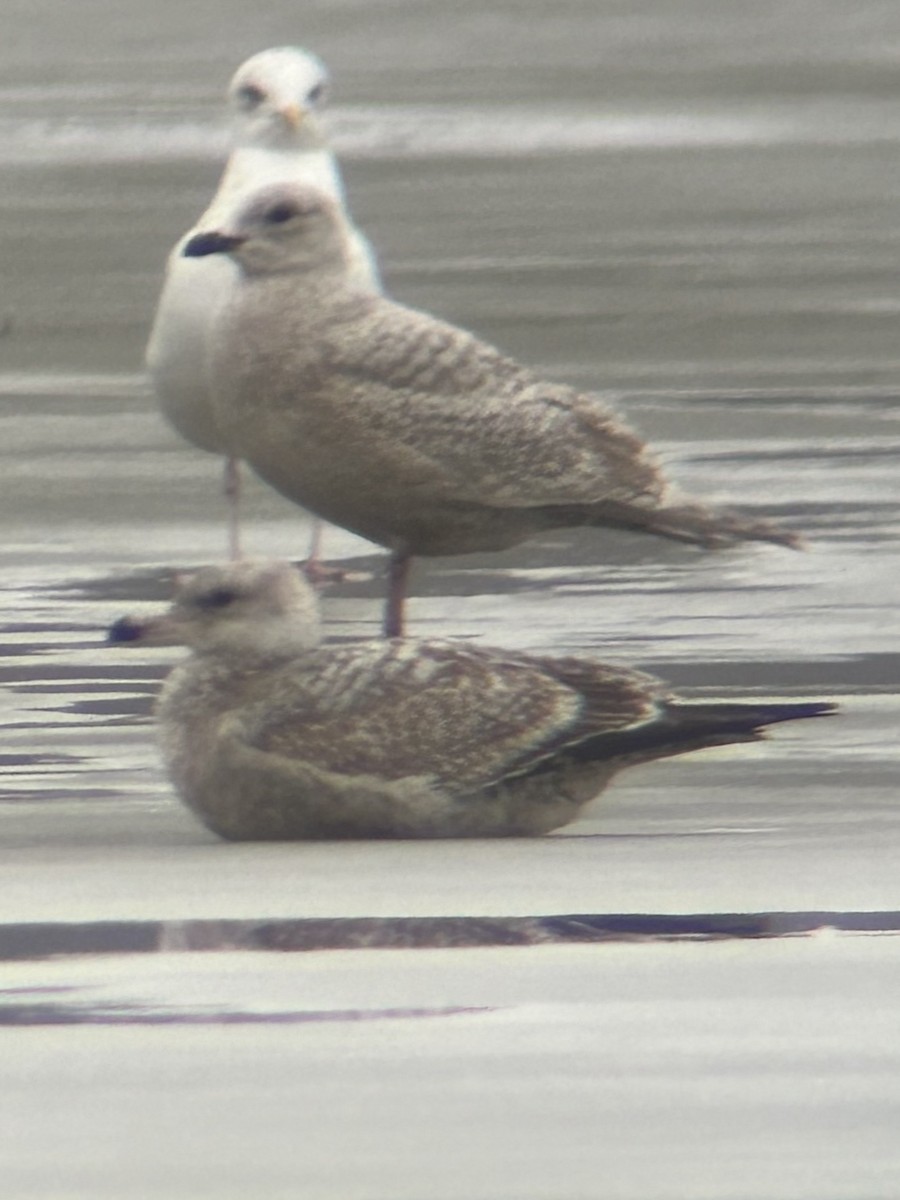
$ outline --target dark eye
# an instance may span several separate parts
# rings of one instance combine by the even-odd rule
[[[280,203],[274,205],[265,212],[264,219],[267,224],[280,224],[288,221],[298,215],[298,210],[292,205],[288,203]]]
[[[197,604],[204,609],[220,609],[228,606],[238,599],[238,593],[231,589],[222,587],[213,589],[202,596],[198,597]]]
[[[238,100],[244,107],[249,109],[257,107],[265,98],[265,92],[257,86],[252,84],[246,84],[237,89],[236,95]]]
[[[308,103],[315,105],[325,96],[326,86],[324,82],[320,82],[311,88],[307,94],[307,99]]]

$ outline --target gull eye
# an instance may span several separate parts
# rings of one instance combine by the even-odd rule
[[[253,84],[246,84],[237,89],[236,96],[241,105],[247,109],[252,109],[258,106],[266,97],[265,92],[259,87]]]
[[[273,225],[285,223],[298,215],[298,211],[295,206],[286,202],[282,202],[274,205],[266,211],[263,218],[266,223]]]
[[[213,589],[198,598],[197,602],[200,607],[207,610],[213,610],[225,608],[238,599],[238,593],[232,589],[223,587]]]
[[[324,81],[320,81],[309,90],[306,98],[308,103],[315,105],[324,97],[326,90],[326,86]]]

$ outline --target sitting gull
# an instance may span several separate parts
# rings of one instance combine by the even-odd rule
[[[197,230],[209,228],[230,211],[235,199],[255,191],[263,185],[281,181],[310,182],[335,201],[351,276],[360,289],[378,290],[380,286],[372,249],[344,213],[342,181],[334,158],[313,115],[322,104],[330,81],[325,66],[313,55],[299,48],[283,47],[257,53],[240,67],[229,84],[228,97],[236,119],[235,144],[214,197],[194,228],[179,241],[171,253],[146,354],[147,368],[163,414],[184,438],[204,450],[223,455],[229,454],[216,426],[206,369],[208,335],[219,307],[226,302],[239,277],[236,267],[223,256],[200,261],[182,256],[183,246]],[[226,458],[225,491],[229,501],[229,536],[232,558],[238,555],[237,491],[239,474],[235,457]],[[314,534],[313,558],[318,545]]]
[[[325,193],[306,185],[273,185],[235,203],[230,215],[189,240],[182,251],[189,258],[228,253],[241,267],[242,279],[217,323],[210,342],[213,402],[218,426],[229,447],[277,490],[328,520],[389,548],[393,555],[384,629],[388,636],[401,635],[408,565],[414,555],[449,555],[504,549],[546,529],[590,525],[635,530],[709,547],[749,539],[794,545],[797,537],[764,521],[750,520],[675,497],[646,446],[598,396],[544,381],[468,332],[356,286],[346,253],[341,210]]]
[[[647,674],[582,658],[541,657],[444,641],[378,640],[323,647],[315,594],[300,574],[286,563],[249,560],[204,568],[181,582],[167,613],[152,619],[121,618],[109,631],[110,641],[153,645],[186,644],[193,654],[168,677],[158,703],[162,750],[171,779],[184,802],[215,834],[234,840],[530,836],[546,833],[569,822],[627,765],[707,747],[758,740],[767,724],[833,712],[831,703],[683,703]]]

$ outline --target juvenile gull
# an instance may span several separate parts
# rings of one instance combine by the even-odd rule
[[[215,419],[231,452],[243,458],[275,489],[330,521],[391,549],[392,559],[385,628],[390,637],[402,633],[406,574],[411,556],[502,550],[548,528],[590,525],[635,530],[709,547],[751,539],[794,545],[796,536],[764,521],[745,519],[675,495],[643,441],[597,396],[545,381],[466,331],[358,287],[348,262],[340,208],[326,194],[311,186],[274,185],[236,203],[228,216],[186,243],[185,256],[231,255],[243,273],[210,338]]]
[[[342,183],[334,156],[314,118],[325,99],[329,82],[328,71],[316,56],[295,47],[282,47],[255,54],[238,69],[229,86],[228,97],[235,121],[235,145],[212,201],[193,228],[175,246],[168,260],[166,275],[146,353],[148,371],[162,412],[181,436],[206,451],[227,456],[224,489],[229,500],[229,538],[233,557],[238,553],[238,469],[217,428],[207,371],[208,337],[216,315],[236,285],[238,273],[233,263],[223,256],[197,260],[183,257],[182,248],[196,231],[213,226],[231,211],[235,201],[267,184],[291,181],[312,184],[334,200],[350,276],[360,288],[378,290],[380,284],[372,249],[346,216]]]
[[[172,782],[183,800],[209,828],[226,839],[249,840],[529,836],[546,833],[571,821],[624,766],[711,746],[758,740],[767,724],[832,712],[828,703],[687,704],[668,694],[661,682],[643,673],[582,658],[537,657],[445,641],[381,640],[323,647],[316,599],[307,582],[287,563],[249,561],[205,568],[180,583],[171,609],[156,619],[121,618],[110,630],[111,642],[187,645],[193,653],[165,682],[158,705],[162,750]]]

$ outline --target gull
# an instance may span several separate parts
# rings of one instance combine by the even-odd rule
[[[767,724],[831,713],[835,706],[824,702],[684,703],[648,674],[582,657],[541,657],[441,640],[383,639],[332,646],[322,644],[316,595],[301,574],[285,562],[247,560],[204,568],[179,583],[171,608],[156,618],[123,617],[110,628],[109,641],[139,645],[186,645],[192,653],[167,677],[157,707],[161,747],[170,778],[184,803],[217,835],[233,840],[538,836],[569,823],[625,766],[707,747],[759,740]]]
[[[236,72],[227,91],[235,122],[234,147],[212,201],[193,228],[180,239],[171,253],[146,353],[146,364],[162,413],[182,437],[205,451],[226,456],[225,493],[229,503],[229,542],[232,558],[239,554],[238,501],[239,481],[237,459],[228,453],[216,424],[207,370],[208,338],[217,313],[237,284],[238,272],[232,262],[222,257],[202,261],[183,257],[182,248],[198,229],[208,228],[229,211],[235,200],[269,183],[291,181],[311,183],[332,199],[339,212],[350,275],[361,289],[379,290],[379,276],[371,247],[345,214],[342,182],[335,158],[314,118],[328,93],[329,75],[323,63],[313,54],[293,46],[265,50],[248,59]],[[318,521],[310,555],[318,557]]]
[[[599,396],[546,381],[466,331],[357,286],[347,254],[341,210],[324,192],[308,185],[272,185],[238,201],[227,216],[191,238],[182,249],[185,257],[229,256],[241,268],[241,278],[209,339],[216,423],[229,447],[279,492],[321,516],[391,550],[385,634],[401,635],[408,569],[412,557],[502,550],[546,529],[581,526],[627,529],[710,547],[752,539],[796,546],[797,536],[770,523],[716,510],[675,493],[646,445]]]

